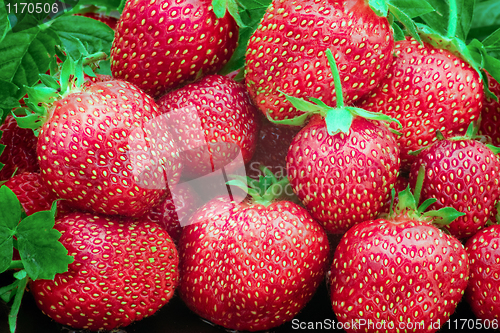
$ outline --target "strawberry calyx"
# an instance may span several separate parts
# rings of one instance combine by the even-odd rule
[[[46,279],[54,279],[57,273],[63,273],[68,271],[68,266],[74,259],[59,241],[61,233],[54,229],[56,210],[56,201],[50,210],[37,212],[27,216],[14,192],[4,185],[0,187],[0,273],[14,269],[19,270],[13,274],[15,281],[9,285],[0,287],[0,298],[7,303],[12,302],[9,318],[10,333],[14,333],[16,329],[16,323],[21,301],[27,284],[29,280]],[[20,259],[13,260],[14,249],[18,250]]]
[[[412,194],[412,192],[409,185],[405,190],[398,193],[398,198],[399,200],[397,205],[393,210],[393,205],[395,194],[394,187],[391,193],[392,197],[389,214],[388,214],[387,218],[396,223],[406,221],[409,219],[424,221],[441,226],[447,225],[459,217],[465,215],[465,213],[459,212],[455,209],[451,207],[445,207],[438,210],[433,210],[427,211],[428,208],[438,200],[434,198],[430,198],[426,200],[418,206],[417,205],[420,201],[420,197],[425,175],[425,167],[421,166],[418,173],[415,189]]]
[[[81,91],[84,83],[84,74],[94,76],[93,71],[96,63],[107,58],[106,53],[100,52],[89,55],[83,55],[76,61],[67,56],[61,67],[54,75],[40,74],[41,84],[33,87],[25,86],[28,97],[25,101],[26,107],[16,109],[17,114],[12,112],[13,117],[17,119],[18,127],[32,129],[36,136],[38,136],[39,130],[44,123],[52,116],[51,111],[55,103],[70,94]],[[19,113],[25,113],[20,116]]]
[[[213,11],[218,19],[223,18],[226,14],[226,10],[232,16],[237,24],[241,28],[246,27],[241,18],[239,12],[239,8],[245,9],[244,5],[236,0],[212,0]]]
[[[245,177],[236,175],[231,176],[233,179],[228,181],[226,184],[235,186],[240,188],[250,195],[252,199],[252,203],[260,204],[267,207],[282,196],[284,189],[288,183],[287,177],[283,177],[278,179],[267,167],[263,166],[260,168],[264,175],[260,175],[258,181],[249,177]]]
[[[275,124],[297,126],[303,126],[312,115],[319,114],[325,119],[326,126],[329,134],[333,135],[340,132],[347,133],[351,126],[353,119],[357,116],[372,120],[376,120],[386,122],[397,122],[400,128],[402,127],[401,123],[397,120],[381,113],[375,112],[370,112],[360,108],[351,106],[346,106],[344,103],[341,81],[336,62],[331,50],[327,49],[325,52],[331,69],[334,82],[336,97],[336,107],[329,106],[317,98],[309,98],[310,101],[291,96],[279,90],[278,91],[285,96],[287,100],[291,102],[293,106],[304,113],[301,115],[291,119],[279,120],[275,120],[267,113],[267,119]]]
[[[453,141],[470,140],[476,140],[480,141],[484,136],[478,135],[479,127],[477,122],[471,122],[469,125],[465,134],[460,136],[456,136],[448,138],[445,138],[442,133],[438,129],[436,132],[436,136],[438,141],[447,140]],[[434,144],[429,145],[424,147],[415,151],[411,151],[407,154],[414,156],[418,156],[421,152],[426,150]],[[495,155],[500,153],[500,147],[495,146],[491,144],[485,144]]]

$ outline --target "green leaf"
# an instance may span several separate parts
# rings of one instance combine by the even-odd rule
[[[421,214],[431,205],[437,201],[437,199],[435,198],[430,198],[426,200],[418,207],[418,213]]]
[[[388,6],[385,0],[369,0],[368,3],[371,9],[375,12],[377,16],[382,17],[386,17],[388,13]]]
[[[366,119],[381,121],[388,122],[393,122],[397,123],[399,128],[402,128],[402,124],[396,119],[379,112],[371,112],[360,108],[354,107],[347,107],[348,110],[352,113]]]
[[[19,280],[19,283],[17,287],[17,290],[15,294],[14,301],[11,307],[8,318],[10,332],[13,333],[16,331],[17,321],[17,317],[20,307],[25,288],[26,288],[28,280],[28,277],[26,277],[21,280]]]
[[[410,210],[412,211],[416,211],[417,210],[416,201],[414,196],[411,192],[409,184],[406,189],[398,193],[398,199],[399,199],[395,212],[398,213]]]
[[[301,111],[311,113],[320,113],[326,110],[320,106],[305,100],[304,99],[291,96],[283,92],[278,89],[278,92],[282,93],[289,102],[296,108]]]
[[[395,18],[398,21],[404,26],[410,35],[414,38],[420,43],[421,41],[420,37],[417,31],[415,23],[406,13],[402,11],[397,7],[391,4],[390,3],[389,8],[390,12]]]
[[[330,135],[334,135],[339,132],[348,133],[352,123],[354,117],[352,113],[347,110],[347,108],[340,109],[333,109],[327,113],[325,119],[327,130]]]
[[[496,147],[496,146],[490,144],[486,144],[486,145],[495,155],[500,153],[500,147]]]
[[[447,1],[439,0],[428,0],[428,3],[436,10],[419,16],[431,29],[444,36],[446,36],[448,21],[449,9]]]
[[[461,216],[465,215],[465,213],[459,212],[455,209],[451,207],[447,207],[437,210],[425,212],[422,216],[425,217],[434,217],[438,219],[433,219],[433,222],[441,225],[445,225],[449,224],[457,218]]]
[[[0,187],[0,273],[6,270],[9,266],[11,262],[13,253],[13,235],[14,235],[19,222],[21,218],[22,208],[20,203],[13,191],[4,185]]]
[[[312,116],[312,113],[305,113],[299,116],[290,119],[278,120],[273,119],[269,113],[266,113],[266,116],[269,121],[275,124],[280,125],[298,126],[302,126],[306,123],[310,116]]]
[[[121,13],[122,13],[126,3],[127,3],[127,0],[121,0],[120,3],[120,4],[117,9],[118,12]]]
[[[59,37],[65,49],[71,56],[75,60],[81,56],[81,42],[85,45],[89,54],[100,52],[104,52],[109,55],[113,39],[114,39],[114,31],[104,23],[93,19],[81,16],[61,16],[53,21],[51,27]]]
[[[411,18],[414,18],[434,11],[434,7],[425,0],[390,0],[389,3],[394,6]]]
[[[22,207],[19,201],[14,193],[11,189],[4,185],[0,187],[0,225],[1,225],[11,230],[15,230],[21,218]]]
[[[458,12],[456,36],[461,39],[465,41],[469,32],[471,27],[475,4],[475,0],[456,0],[457,4],[457,10]]]
[[[43,84],[49,88],[56,90],[61,88],[59,84],[55,78],[49,75],[45,74],[40,74],[40,79]]]
[[[59,43],[58,36],[49,30],[42,31],[38,27],[14,33],[10,31],[0,45],[0,80],[10,82],[19,88],[25,86],[31,86],[38,82],[40,73],[44,73],[48,70],[51,59],[55,53],[54,45]]]
[[[468,35],[469,40],[474,39],[482,40],[500,27],[500,2],[497,0],[491,0],[487,1],[483,1],[477,2],[471,24],[471,28]]]
[[[223,18],[225,15],[227,10],[226,5],[226,0],[212,0],[213,11],[215,14],[217,18]]]
[[[496,51],[500,50],[500,28],[496,30],[482,41],[482,45],[488,50],[492,51]]]
[[[0,44],[1,44],[4,38],[7,33],[11,28],[9,19],[8,18],[8,14],[6,9],[4,5],[4,1],[0,0]]]
[[[18,93],[20,89],[14,84],[5,80],[0,80],[0,109],[7,110],[1,116],[1,124],[5,118],[10,112],[12,109],[20,106],[19,102]]]
[[[219,72],[220,75],[225,75],[239,69],[243,68],[245,63],[245,55],[249,39],[257,28],[272,0],[242,0],[238,2],[239,15],[244,26],[239,28],[238,44],[236,49],[228,63]]]
[[[19,253],[24,266],[30,278],[34,280],[39,279],[53,279],[57,273],[65,273],[68,269],[68,265],[74,261],[73,257],[69,256],[67,251],[62,244],[58,241],[62,234],[53,228],[54,224],[54,216],[52,211],[40,211],[29,216],[22,220],[18,226],[16,235]]]
[[[401,41],[405,39],[405,34],[404,32],[399,25],[395,22],[391,25],[394,31],[394,39],[397,43],[397,41]]]

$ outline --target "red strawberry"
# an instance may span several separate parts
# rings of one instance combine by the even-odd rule
[[[398,176],[399,164],[399,151],[394,137],[384,125],[359,117],[355,117],[347,133],[340,132],[334,135],[329,135],[324,119],[315,117],[299,132],[292,142],[287,157],[287,172],[293,190],[314,218],[323,225],[329,233],[343,233],[357,223],[377,217],[383,210]]]
[[[154,224],[141,221],[135,222],[114,217],[101,217],[86,213],[72,213],[56,220],[55,229],[62,233],[61,242],[75,259],[66,273],[56,275],[54,280],[37,280],[32,282],[31,291],[39,308],[56,322],[78,329],[87,329],[92,331],[109,330],[127,325],[153,314],[171,299],[178,281],[178,255],[172,240],[165,231]]]
[[[264,166],[270,170],[271,172],[279,177],[286,176],[286,157],[291,143],[299,129],[296,127],[291,127],[278,126],[266,120],[263,122],[258,135],[257,145],[253,156],[247,167],[247,173],[249,177],[256,179],[263,174],[259,167]]]
[[[38,143],[37,151],[43,182],[59,197],[65,199],[70,207],[99,213],[132,216],[142,216],[153,206],[160,203],[166,193],[167,179],[169,185],[175,185],[180,176],[181,165],[172,137],[161,122],[157,105],[150,97],[128,82],[116,80],[86,85],[80,88],[71,88],[62,98],[49,105],[48,113],[50,117],[41,128]]]
[[[500,273],[500,225],[492,225],[478,232],[467,241],[466,246],[466,250],[469,258],[470,270],[469,282],[465,294],[466,299],[474,315],[480,320],[493,322],[498,320],[500,316],[500,309],[497,304],[500,297],[500,293],[498,280]]]
[[[400,121],[403,127],[401,131],[402,135],[398,137],[398,144],[401,150],[401,167],[408,170],[415,157],[408,154],[431,144],[436,141],[436,131],[438,130],[446,137],[465,133],[469,124],[478,118],[481,110],[484,97],[482,81],[479,75],[470,65],[447,50],[437,48],[427,43],[419,44],[415,39],[409,37],[396,43],[393,65],[387,75],[369,95],[357,105],[369,111],[381,112]]]
[[[118,21],[118,19],[114,17],[107,15],[103,13],[93,12],[89,12],[87,13],[83,13],[73,14],[79,16],[84,16],[104,23],[114,30],[116,28]]]
[[[500,162],[492,151],[484,144],[478,141],[470,139],[450,139],[438,141],[429,148],[420,152],[415,162],[411,167],[410,180],[414,185],[420,168],[424,167],[425,175],[421,196],[422,201],[431,198],[438,199],[433,206],[437,208],[446,207],[452,207],[465,214],[454,221],[450,224],[445,226],[451,234],[458,238],[466,238],[472,236],[485,225],[490,216],[500,194],[498,189],[500,180]]]
[[[117,26],[111,53],[111,69],[114,77],[126,80],[133,83],[152,96],[159,97],[165,92],[176,88],[180,85],[196,79],[200,72],[204,74],[211,74],[217,72],[230,58],[235,50],[238,37],[238,28],[233,18],[227,13],[223,18],[219,19],[215,16],[211,0],[200,0],[195,2],[187,0],[157,0],[153,1],[139,0],[128,0],[126,4]]]
[[[343,237],[335,252],[329,281],[332,306],[338,321],[343,324],[346,332],[378,332],[382,330],[389,332],[411,331],[416,332],[435,332],[447,321],[461,299],[467,285],[469,269],[467,254],[462,244],[455,238],[431,225],[429,220],[434,216],[439,215],[449,221],[460,214],[439,211],[431,213],[420,214],[422,207],[416,208],[415,202],[419,202],[408,190],[400,193],[399,203],[394,214],[386,219],[370,220],[353,226]],[[351,325],[364,322],[356,328]],[[405,207],[402,203],[410,204]]]
[[[254,331],[267,330],[276,327],[293,318],[311,298],[324,276],[329,250],[328,240],[324,231],[302,207],[287,201],[276,201],[271,197],[267,190],[262,197],[257,196],[252,200],[242,203],[232,202],[220,198],[210,201],[191,218],[191,224],[184,229],[179,245],[181,282],[179,286],[180,296],[190,309],[207,320],[230,329]],[[284,184],[273,183],[278,187]]]
[[[278,90],[295,97],[309,97],[318,98],[327,104],[334,104],[336,97],[333,81],[325,54],[326,49],[332,50],[338,63],[346,104],[352,103],[373,89],[386,73],[392,60],[391,54],[394,46],[392,31],[387,18],[377,16],[370,8],[366,0],[331,1],[321,0],[310,0],[290,1],[274,0],[267,10],[259,26],[249,41],[246,54],[246,83],[252,99],[264,114],[268,112],[273,119],[280,120],[294,117],[301,114]]]
[[[190,178],[200,177],[223,167],[230,173],[250,160],[255,150],[259,125],[256,108],[251,104],[244,86],[226,77],[218,75],[209,75],[199,81],[185,86],[167,94],[158,100],[158,105],[171,129],[177,139],[177,143],[183,159],[184,170],[183,176]],[[236,158],[240,153],[243,163],[239,165]]]
[[[0,127],[2,134],[0,138],[0,143],[6,146],[4,150],[0,155],[0,163],[6,164],[0,171],[0,181],[9,179],[14,173],[32,172],[36,172],[40,169],[37,162],[36,149],[37,139],[31,130],[27,129],[23,129],[19,127],[14,117],[9,115]]]
[[[50,210],[52,204],[57,198],[43,183],[39,173],[24,172],[16,175],[8,180],[4,185],[10,188],[16,195],[27,215],[30,215],[39,211]],[[58,214],[64,214],[70,210],[65,206],[64,199],[58,202],[57,207]]]
[[[483,108],[481,112],[481,123],[480,128],[478,133],[481,135],[486,135],[492,138],[492,143],[496,146],[500,146],[500,102],[495,101],[495,99],[487,97],[483,104]],[[496,96],[500,96],[500,85],[491,75],[487,74],[488,78],[488,85],[491,92]]]
[[[182,183],[175,186],[172,191],[168,190],[166,198],[163,202],[153,208],[144,218],[150,221],[157,223],[165,229],[172,238],[174,242],[178,241],[181,235],[183,228],[191,216],[201,205],[201,200],[193,189],[186,183]]]

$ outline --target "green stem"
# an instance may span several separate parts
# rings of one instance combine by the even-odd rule
[[[447,37],[450,38],[454,38],[456,33],[458,17],[458,12],[456,0],[449,0],[449,19],[447,33]]]
[[[107,58],[107,54],[104,52],[98,52],[94,54],[92,54],[84,58],[83,62],[83,66],[92,64],[98,61],[106,60]]]
[[[15,333],[17,324],[17,316],[19,312],[20,307],[22,298],[28,281],[28,277],[26,277],[19,281],[18,289],[15,296],[14,301],[9,314],[8,319],[10,331],[11,333]]]
[[[336,96],[336,107],[340,109],[344,107],[343,93],[342,88],[342,84],[340,78],[339,72],[333,55],[330,49],[326,49],[326,53],[332,73],[334,81],[335,90]]]

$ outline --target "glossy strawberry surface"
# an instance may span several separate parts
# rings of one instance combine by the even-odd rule
[[[465,134],[468,126],[471,122],[478,119],[481,111],[484,98],[481,80],[478,73],[467,63],[446,50],[436,48],[426,42],[422,45],[408,36],[405,40],[396,42],[392,67],[385,78],[358,105],[364,109],[375,112],[381,112],[400,121],[403,127],[399,130],[402,134],[398,139],[398,144],[401,150],[401,164],[407,171],[416,158],[408,153],[418,150],[433,143],[437,140],[436,131],[440,131],[445,137]],[[392,123],[392,127],[397,129],[396,124]]]
[[[225,167],[228,174],[248,162],[254,153],[260,124],[257,110],[251,103],[244,86],[224,76],[216,75],[209,75],[197,82],[192,83],[165,95],[158,100],[159,109],[174,136],[182,158],[184,167],[183,176],[190,178],[202,176],[221,168]],[[236,159],[237,155],[241,155],[241,159]]]
[[[375,218],[382,210],[388,199],[397,177],[399,168],[399,151],[394,136],[385,126],[359,117],[355,117],[348,133],[328,134],[324,119],[317,117],[312,119],[297,135],[292,142],[287,157],[287,167],[288,177],[293,190],[311,214],[313,218],[320,222],[329,233],[343,233],[355,224],[366,220]]]
[[[350,326],[347,332],[378,332],[377,327],[382,327],[385,332],[434,332],[444,325],[461,299],[467,285],[469,270],[467,254],[462,244],[456,239],[426,222],[402,218],[395,220],[384,220],[366,221],[351,228],[343,237],[335,252],[329,281],[332,306],[338,321]],[[361,320],[367,323],[356,330],[351,324]]]
[[[443,140],[437,142],[429,148],[421,152],[412,166],[410,178],[413,185],[416,181],[418,172],[421,167],[425,167],[425,176],[421,193],[421,201],[434,197],[438,201],[432,205],[432,210],[446,207],[452,207],[465,214],[444,227],[453,235],[459,238],[466,238],[473,235],[486,224],[499,197],[500,163],[491,150],[483,143],[473,140]]]
[[[0,130],[2,134],[0,138],[0,143],[6,146],[4,150],[0,155],[0,163],[4,164],[3,168],[0,171],[0,180],[6,180],[16,173],[31,172],[35,172],[39,170],[36,152],[37,139],[32,130],[28,129],[23,129],[19,127],[14,117],[10,115],[6,117],[6,118],[4,123],[0,125]]]
[[[179,245],[181,282],[179,288],[179,294],[190,309],[205,319],[229,329],[255,331],[271,329],[293,318],[311,298],[324,276],[329,249],[327,237],[323,230],[303,208],[290,202],[279,201],[268,206],[244,203],[238,204],[221,199],[215,199],[208,203],[192,217],[191,223],[183,232]]]
[[[246,70],[245,79],[250,94],[255,103],[265,115],[268,111],[273,119],[281,120],[294,117],[303,113],[293,107],[278,90],[294,97],[315,97],[330,105],[335,105],[336,98],[333,80],[325,53],[326,49],[330,49],[335,56],[343,85],[343,93],[346,104],[356,101],[376,86],[383,78],[392,60],[391,54],[394,46],[392,31],[386,18],[377,16],[364,0],[346,0],[342,1],[322,0],[290,1],[274,0],[268,8],[260,24],[248,43],[246,55]]]
[[[57,198],[57,196],[47,188],[43,182],[39,173],[25,172],[16,175],[3,184],[11,189],[16,195],[27,215],[30,215],[36,212],[46,210],[50,210],[52,204]],[[63,201],[59,201],[57,205],[57,210],[59,214],[63,214],[70,211],[69,210]]]
[[[481,113],[481,122],[479,132],[480,135],[484,135],[488,136],[492,139],[492,143],[496,146],[500,146],[500,102],[496,101],[494,98],[486,96]],[[488,86],[491,92],[496,96],[500,96],[500,84],[492,77],[488,73]]]
[[[65,199],[70,207],[99,213],[132,216],[143,216],[151,207],[161,202],[166,192],[167,184],[174,185],[180,177],[181,163],[171,135],[155,117],[160,116],[157,106],[151,98],[130,83],[116,80],[96,83],[86,87],[80,92],[72,93],[54,104],[49,121],[44,124],[40,132],[37,151],[43,182],[59,197]]]
[[[125,7],[118,23],[111,52],[111,69],[114,77],[133,83],[152,96],[158,97],[167,91],[172,90],[190,81],[194,81],[201,72],[205,75],[215,73],[224,66],[232,55],[236,46],[238,38],[238,28],[234,20],[228,13],[220,20],[216,17],[210,0],[157,0],[153,1],[137,0],[126,1]]]
[[[478,232],[467,241],[466,246],[466,250],[468,254],[470,266],[470,273],[469,282],[466,290],[465,297],[470,306],[472,311],[476,317],[483,321],[489,321],[493,322],[500,317],[500,309],[497,302],[500,298],[500,286],[499,282],[500,270],[500,225],[492,225]]]
[[[39,308],[56,322],[78,329],[87,329],[93,331],[104,330],[108,331],[118,327],[122,327],[153,314],[170,300],[178,283],[178,255],[173,242],[166,232],[155,224],[142,221],[136,222],[115,217],[96,216],[88,213],[72,213],[56,220],[55,229],[62,233],[61,242],[75,259],[66,273],[56,275],[54,280],[37,280],[32,282],[30,289]]]

